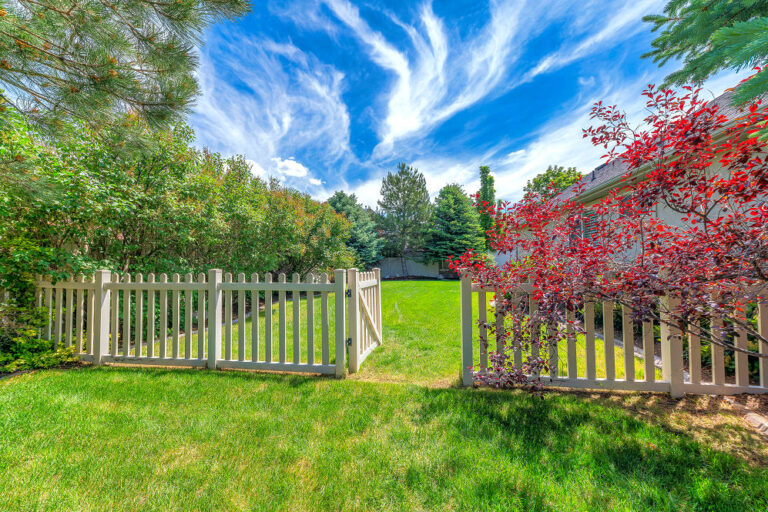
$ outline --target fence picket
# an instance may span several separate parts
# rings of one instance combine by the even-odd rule
[[[172,324],[171,328],[172,344],[172,357],[175,359],[179,358],[180,350],[180,293],[178,289],[173,289],[171,296]],[[172,275],[172,283],[176,284],[180,283],[180,276],[177,272]]]
[[[300,292],[297,290],[291,291],[293,322],[293,360],[294,364],[299,364],[301,356],[300,320],[301,308],[301,301]],[[299,273],[294,273],[292,277],[292,281],[295,285],[301,282]]]
[[[611,302],[603,302],[603,328],[606,380],[610,382],[615,380],[615,361],[614,338],[614,323],[613,318],[614,304]]]
[[[586,375],[587,379],[594,380],[596,379],[596,369],[595,334],[594,309],[594,304],[593,300],[586,298],[584,305],[584,317],[585,339],[586,363]]]
[[[576,335],[574,326],[575,318],[575,311],[571,310],[566,310],[566,325],[567,347],[567,364],[568,366],[567,373],[568,379],[578,379],[578,371],[576,347]]]
[[[65,343],[66,347],[70,347],[72,345],[73,335],[73,316],[74,312],[73,303],[74,289],[69,287],[66,291],[66,307],[65,312],[66,316],[65,327]],[[70,277],[69,282],[74,282]]]
[[[205,287],[206,281],[206,277],[205,273],[198,273],[198,281],[199,287],[197,290],[197,323],[196,321],[198,338],[197,349],[197,359],[204,360],[205,358],[206,332],[206,292]]]
[[[52,339],[52,329],[53,325],[52,321],[53,307],[53,288],[45,288],[45,298],[46,318],[46,322],[45,333],[44,338],[49,341],[53,340]]]
[[[272,290],[265,290],[265,332],[264,330],[265,338],[265,362],[270,363],[272,360],[272,353],[273,349],[272,345],[273,331],[273,326],[272,315],[273,311],[272,296]],[[266,273],[265,278],[265,283],[272,283],[272,273]]]
[[[128,289],[123,289],[123,356],[129,356],[131,335],[131,291]],[[131,283],[131,276],[127,272],[123,277],[123,283]]]
[[[539,345],[541,337],[541,327],[537,319],[535,319],[538,312],[538,302],[529,294],[529,310],[531,321],[531,325],[530,329],[531,333],[531,359],[536,362],[540,356],[540,352]],[[534,374],[534,377],[538,377],[541,372],[537,369]]]
[[[193,290],[187,288],[184,292],[184,357],[187,359],[192,359],[192,314],[195,310],[195,306],[192,301]],[[184,276],[184,282],[191,284],[195,280],[189,273]]]
[[[245,298],[245,291],[241,289],[237,294],[237,308],[238,330],[238,361],[245,361],[245,345],[246,323]],[[245,283],[245,273],[238,273],[238,283]]]
[[[118,349],[120,328],[119,319],[119,300],[120,296],[119,289],[113,289],[111,293],[111,311],[112,315],[111,324],[111,342],[110,353],[113,357],[118,355]],[[112,276],[112,283],[119,283],[120,279],[119,274],[115,273]]]
[[[86,353],[93,355],[94,328],[95,306],[95,294],[92,289],[87,292],[87,315],[86,322],[87,326],[86,335]],[[90,276],[88,283],[95,283],[95,276]]]
[[[488,356],[487,311],[488,306],[487,301],[487,294],[483,291],[478,292],[478,307],[479,343],[479,363],[480,371],[486,371],[488,367]]]
[[[151,358],[155,356],[154,352],[155,336],[155,291],[150,288],[147,292],[147,329],[146,334],[147,356]],[[146,280],[150,283],[155,283],[155,277],[154,273],[149,273]]]
[[[159,342],[160,358],[165,359],[167,356],[167,344],[168,322],[168,290],[161,290],[159,293],[160,314],[159,331],[160,338]],[[167,274],[163,273],[159,277],[160,283],[167,283]],[[124,293],[129,293],[129,291],[125,289]]]
[[[286,340],[287,336],[286,325],[286,292],[282,289],[278,292],[279,308],[279,323],[278,327],[279,343],[279,363],[286,363]],[[278,283],[286,283],[286,276],[284,273],[280,273],[278,277]]]
[[[251,360],[255,362],[259,360],[259,322],[260,316],[259,291],[254,289],[251,293],[251,324],[252,328],[251,333],[252,337],[251,341],[252,345],[252,353]],[[257,273],[253,273],[251,276],[251,283],[259,283],[259,277]]]
[[[701,351],[700,328],[700,324],[689,326],[688,342],[689,348],[689,370],[690,382],[693,384],[700,384],[701,380]]]
[[[56,288],[54,307],[55,314],[54,335],[54,347],[58,345],[62,342],[62,328],[63,312],[64,292],[64,288]]]
[[[144,315],[144,295],[143,291],[140,287],[135,290],[135,334],[134,332],[135,340],[135,357],[141,357],[143,350],[144,327],[143,323]],[[136,277],[136,282],[141,284],[145,281],[142,273],[138,273]]]
[[[329,347],[329,309],[328,292],[324,291],[321,294],[321,314],[322,336],[322,364],[326,365],[330,364]],[[327,273],[323,273],[321,277],[321,284],[329,284],[329,277]]]
[[[644,378],[646,382],[655,382],[655,350],[654,329],[654,325],[652,321],[644,321],[642,325],[643,346],[644,358]]]
[[[77,348],[77,353],[82,353],[83,349],[84,333],[85,296],[85,290],[81,288],[77,290],[76,318],[77,340],[78,347]],[[76,278],[76,282],[84,283],[85,277],[80,273]]]
[[[224,290],[224,312],[225,334],[225,354],[224,359],[228,361],[232,360],[232,290]],[[231,273],[224,273],[224,283],[232,283],[232,277]]]
[[[306,329],[307,335],[307,364],[314,365],[314,353],[315,349],[314,344],[314,330],[315,326],[314,321],[314,292],[311,290],[306,293],[307,321],[307,325]],[[308,283],[312,284],[316,283],[314,274],[309,273],[306,279]]]
[[[757,315],[758,327],[758,332],[762,338],[768,340],[768,302],[760,302],[758,305]],[[759,360],[759,366],[760,386],[768,389],[768,358],[762,356]],[[760,352],[764,354],[768,354],[768,342],[762,340],[759,345]]]
[[[624,351],[624,366],[625,380],[631,382],[635,380],[634,336],[634,327],[631,315],[632,311],[631,307],[622,304],[622,335]]]
[[[712,383],[718,386],[725,386],[725,373],[724,348],[720,345],[710,341],[711,353],[712,379]],[[722,331],[723,321],[721,317],[711,317],[711,329],[713,334],[718,337],[722,337]]]
[[[749,386],[748,354],[739,351],[735,351],[735,378],[737,386]],[[748,340],[747,333],[744,327],[740,326],[736,326],[734,344],[737,348],[748,349]],[[744,313],[738,312],[736,320],[746,323],[747,319]]]

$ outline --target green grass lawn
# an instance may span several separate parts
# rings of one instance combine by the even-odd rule
[[[0,380],[0,510],[514,510],[765,510],[768,506],[768,449],[765,442],[723,401],[708,396],[674,400],[665,395],[552,391],[542,399],[522,392],[456,388],[460,359],[458,331],[458,282],[385,282],[383,292],[386,344],[375,351],[353,378],[342,379],[243,372],[112,367],[43,371]]]

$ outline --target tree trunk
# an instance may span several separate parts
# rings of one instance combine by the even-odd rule
[[[404,255],[401,255],[402,273],[403,277],[408,277],[407,269],[406,260]]]

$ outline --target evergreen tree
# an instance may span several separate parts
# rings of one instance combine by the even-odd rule
[[[582,174],[574,167],[566,167],[555,165],[550,165],[547,170],[528,181],[524,189],[525,194],[537,194],[540,198],[548,199],[553,197],[573,184],[582,178]]]
[[[645,16],[644,20],[653,24],[653,31],[661,31],[652,44],[653,50],[643,57],[650,57],[662,67],[671,59],[683,59],[684,67],[667,76],[665,85],[701,84],[704,80],[723,69],[741,70],[765,65],[768,58],[768,2],[761,1],[705,0],[670,0],[666,6],[662,15]],[[742,83],[737,88],[733,99],[737,103],[744,103],[768,92],[768,73],[762,72],[752,79]]]
[[[495,205],[495,196],[494,179],[490,172],[489,166],[480,166],[480,180],[481,184],[478,193],[478,210],[480,214],[480,224],[486,241],[485,248],[489,249],[489,241],[486,232],[492,228],[493,224],[493,219],[486,211],[486,207]]]
[[[345,215],[351,224],[350,237],[346,245],[355,252],[358,265],[364,268],[370,268],[380,260],[384,240],[378,236],[373,212],[364,208],[357,200],[355,194],[347,194],[343,191],[337,191],[328,200],[329,205],[338,213]]]
[[[397,172],[388,174],[382,181],[381,198],[378,202],[380,210],[380,223],[385,236],[397,256],[401,258],[403,274],[408,276],[405,256],[408,251],[414,251],[421,248],[431,219],[432,207],[423,174],[416,169],[403,163],[399,163]]]
[[[225,19],[232,19],[246,12],[250,6],[250,0],[178,0],[161,2],[149,0],[78,0],[60,1],[0,0],[0,115],[9,105],[40,126],[56,131],[72,120],[84,121],[94,127],[121,122],[126,113],[139,117],[154,127],[166,125],[188,112],[198,91],[195,75],[197,60],[194,49],[202,32],[209,24]]]
[[[479,214],[473,206],[472,201],[465,193],[461,186],[457,184],[449,184],[441,189],[436,200],[433,225],[429,232],[428,239],[425,249],[425,258],[429,261],[444,261],[451,256],[459,256],[468,250],[482,251],[485,246],[485,241],[480,224]]]

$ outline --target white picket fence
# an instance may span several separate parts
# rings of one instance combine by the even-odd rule
[[[218,368],[230,368],[344,375],[347,343],[350,347],[350,371],[355,371],[374,347],[368,334],[361,331],[357,320],[352,320],[351,337],[346,339],[346,314],[347,270],[336,269],[332,282],[327,274],[301,276],[294,273],[290,282],[280,273],[275,282],[271,273],[233,276],[213,269],[206,274],[180,276],[115,274],[101,270],[88,278],[80,277],[54,283],[39,276],[37,283],[37,306],[46,308],[48,319],[42,335],[56,344],[75,345],[80,359],[98,364],[111,363]],[[378,270],[361,274],[351,268],[350,297],[364,297],[368,308],[379,313],[374,323],[381,343],[380,282]],[[258,314],[261,295],[264,303],[263,318]]]
[[[349,319],[351,344],[349,358],[349,373],[357,372],[361,364],[376,347],[383,343],[381,301],[381,285],[380,270],[377,268],[370,272],[359,272],[355,269],[349,269],[350,302],[349,307]]]
[[[571,335],[565,343],[566,365],[559,364],[560,352],[557,346],[550,346],[548,357],[551,374],[541,374],[543,385],[576,388],[669,392],[672,396],[679,397],[685,393],[722,395],[744,393],[768,393],[768,360],[732,350],[729,356],[734,358],[734,372],[726,372],[726,349],[719,345],[710,344],[696,335],[687,334],[687,361],[683,352],[683,338],[679,330],[664,322],[660,323],[660,340],[654,338],[654,323],[650,321],[642,322],[642,349],[635,349],[633,321],[630,310],[622,305],[622,339],[619,343],[625,348],[623,358],[618,362],[623,368],[624,378],[616,378],[614,303],[603,302],[603,340],[598,339],[595,328],[595,303],[585,301],[585,308],[580,312],[583,319],[583,347],[577,336]],[[505,320],[489,307],[489,300],[494,294],[494,290],[473,284],[470,277],[463,277],[461,283],[462,382],[466,386],[473,386],[477,373],[488,369],[488,342],[486,323],[489,315],[495,315],[494,321],[497,326]],[[759,303],[756,308],[758,330],[762,337],[768,338],[768,303]],[[531,297],[532,287],[523,286],[513,292],[528,302],[529,311],[535,311],[538,303]],[[750,382],[748,364],[751,358],[759,359],[759,382]],[[734,346],[747,349],[748,334],[742,330],[736,332]],[[712,363],[702,367],[702,343],[708,344]],[[525,355],[518,350],[513,353],[513,363],[520,366]],[[500,351],[503,346],[503,337],[497,337],[493,350]],[[604,357],[596,358],[596,343],[602,343]],[[723,318],[712,318],[713,327],[722,326]],[[761,342],[760,351],[768,354],[768,344]],[[642,378],[636,379],[636,365],[642,368]],[[656,367],[660,361],[662,378],[657,379]],[[653,355],[660,348],[660,358]],[[669,298],[666,306],[674,306]],[[535,347],[532,354],[539,355]],[[584,371],[579,371],[580,362]],[[572,320],[576,313],[570,313]]]

